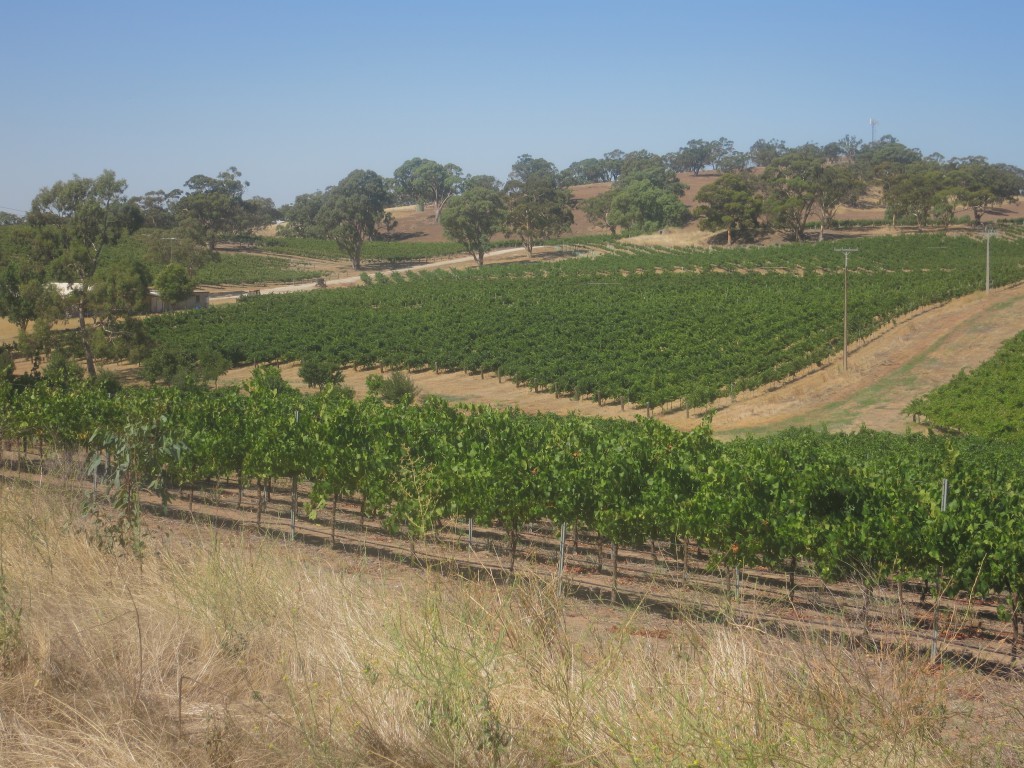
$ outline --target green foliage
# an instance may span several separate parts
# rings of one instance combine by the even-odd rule
[[[125,197],[126,183],[108,169],[94,179],[75,177],[41,190],[34,200],[28,219],[35,232],[37,252],[46,266],[48,277],[75,286],[60,303],[67,314],[77,316],[79,338],[89,375],[95,377],[93,330],[85,324],[87,313],[99,318],[97,327],[114,326],[118,317],[138,306],[141,294],[144,298],[148,275],[138,261],[116,264],[104,264],[104,249],[115,244],[125,235],[137,230],[143,221],[139,209]],[[34,286],[36,278],[31,276],[29,284]],[[47,299],[45,290],[40,300]]]
[[[688,142],[686,146],[681,148],[668,158],[670,166],[674,171],[688,171],[696,175],[706,168],[710,167],[717,170],[725,159],[734,154],[734,145],[732,141],[723,137],[713,141],[695,139]]]
[[[81,380],[84,374],[83,369],[72,356],[62,349],[56,349],[48,357],[43,373],[44,378],[56,383],[66,383]]]
[[[558,174],[558,178],[560,186],[571,186],[613,181],[612,175],[607,161],[596,158],[589,158],[572,163]]]
[[[188,192],[175,201],[171,207],[179,227],[196,243],[206,245],[212,252],[218,242],[272,222],[277,214],[272,202],[265,198],[243,199],[244,192],[249,183],[242,180],[240,171],[234,167],[230,167],[215,178],[199,174],[192,177],[184,184]]]
[[[570,192],[558,185],[557,171],[554,165],[544,159],[523,155],[514,164],[504,189],[508,199],[508,208],[505,223],[506,236],[515,238],[527,251],[532,257],[533,249],[542,240],[558,236],[569,230],[573,222]]]
[[[386,403],[395,404],[410,402],[415,399],[419,391],[408,375],[400,371],[396,371],[385,377],[379,374],[375,374],[368,376],[366,381],[367,391],[371,396],[378,397]]]
[[[622,158],[620,172],[610,190],[583,202],[580,206],[591,223],[608,228],[613,236],[620,229],[634,233],[651,232],[665,227],[685,224],[689,217],[689,211],[679,198],[687,188],[677,180],[675,173],[666,163],[665,159],[644,150],[627,154]]]
[[[137,258],[146,260],[152,265],[154,273],[158,273],[160,268],[172,264],[178,264],[184,267],[189,277],[194,278],[199,270],[219,258],[219,254],[197,243],[182,229],[151,229],[142,230],[121,243],[126,248],[132,248]]]
[[[217,379],[231,368],[229,361],[219,350],[208,348],[194,349],[156,349],[142,361],[141,372],[144,378],[151,383],[161,382],[186,389],[204,385]]]
[[[763,210],[767,224],[773,229],[785,233],[794,240],[802,239],[810,215],[814,209],[818,199],[818,188],[814,180],[821,167],[822,159],[820,150],[811,144],[800,148],[788,151],[774,160],[766,169],[761,179],[763,194]]]
[[[11,346],[5,345],[0,347],[0,381],[5,381],[10,379],[14,375],[15,361]]]
[[[194,282],[190,279],[186,268],[179,263],[170,263],[161,270],[155,278],[153,287],[164,301],[173,304],[183,301],[191,295],[195,287]]]
[[[1024,332],[1006,342],[995,355],[969,374],[962,371],[951,381],[921,398],[914,400],[907,408],[908,412],[923,415],[931,424],[943,429],[954,430],[981,437],[991,438],[1024,435]]]
[[[464,252],[465,247],[461,243],[451,242],[381,241],[364,242],[361,254],[362,262],[399,262],[422,261],[453,256]],[[255,238],[252,242],[254,247],[268,252],[299,256],[306,256],[321,259],[337,259],[342,257],[336,243],[330,240],[306,237],[280,236],[271,238]]]
[[[314,388],[321,389],[330,384],[338,385],[344,381],[344,373],[341,366],[331,361],[322,355],[310,354],[301,361],[298,371],[299,376],[306,385]]]
[[[405,402],[389,406],[374,397],[358,402],[331,387],[304,397],[286,384],[275,367],[259,367],[241,392],[138,388],[109,392],[90,381],[43,381],[7,390],[0,416],[3,437],[85,450],[113,458],[108,478],[118,515],[101,529],[103,540],[141,552],[140,491],[146,487],[166,498],[171,487],[236,474],[264,484],[274,476],[309,480],[317,506],[333,494],[358,493],[366,513],[415,540],[448,515],[467,515],[503,526],[515,542],[522,527],[545,519],[590,528],[618,545],[688,537],[724,563],[791,569],[796,560],[828,580],[855,577],[870,585],[887,579],[930,578],[941,568],[948,589],[1019,596],[1024,588],[1024,445],[1018,440],[1006,442],[861,432],[850,436],[796,429],[765,438],[716,443],[707,424],[687,434],[645,418],[634,422],[525,414],[514,409],[458,408],[433,398],[418,408]],[[942,504],[942,479],[949,483],[948,505]]]
[[[525,385],[573,395],[654,405],[681,400],[688,406],[702,405],[721,395],[784,378],[842,349],[842,260],[829,243],[809,244],[725,251],[652,249],[621,245],[605,256],[532,265],[497,265],[485,271],[414,273],[403,279],[375,282],[352,290],[264,297],[185,316],[146,319],[154,350],[216,349],[234,365],[275,360],[300,360],[315,351],[343,364],[497,372]],[[914,308],[974,291],[984,284],[984,259],[977,242],[968,238],[914,236],[860,240],[850,283],[849,327],[852,339],[860,338]],[[1024,278],[1018,242],[993,240],[993,284],[1000,285]]]
[[[675,172],[665,158],[644,150],[629,152],[623,157],[620,172],[613,186],[614,189],[622,188],[633,182],[641,182],[645,181],[655,188],[667,191],[681,197],[686,188],[677,178]]]
[[[767,140],[763,139],[759,139],[751,145],[748,153],[751,160],[755,166],[762,167],[766,167],[787,151],[786,145],[784,141],[776,139]]]
[[[44,295],[47,291],[46,261],[38,256],[32,228],[24,224],[0,227],[0,316],[4,317],[24,331],[29,322],[45,313]]]
[[[149,270],[142,262],[132,260],[109,262],[98,268],[92,279],[89,300],[93,315],[107,319],[108,324],[117,318],[140,313],[146,309],[150,278]]]
[[[689,211],[676,194],[666,189],[657,187],[646,179],[642,180],[630,179],[624,182],[617,182],[611,193],[606,220],[613,233],[617,227],[634,233],[654,231],[668,226],[682,226],[689,218]]]
[[[313,236],[333,240],[344,256],[350,259],[355,269],[360,269],[364,241],[373,239],[395,227],[393,217],[385,210],[391,199],[385,180],[373,171],[355,170],[338,183],[325,191],[302,196],[288,212],[289,231],[300,236]]]
[[[1024,173],[1021,169],[1001,164],[989,164],[984,157],[969,157],[951,160],[953,178],[956,189],[957,202],[971,209],[976,224],[980,225],[982,216],[988,208],[1004,202],[1015,201],[1024,187]]]
[[[940,163],[930,159],[924,159],[891,168],[885,175],[882,181],[882,197],[888,215],[894,218],[913,215],[918,226],[923,227],[936,215],[944,211],[950,213],[949,200],[953,194],[952,181],[945,167]]]
[[[697,210],[701,229],[713,231],[725,228],[727,232],[727,245],[732,245],[734,236],[744,239],[749,238],[758,227],[762,206],[756,183],[753,178],[745,174],[729,173],[703,188],[697,193],[696,200],[700,204]]]
[[[505,199],[497,189],[478,186],[468,190],[450,202],[441,216],[441,222],[446,236],[456,240],[472,253],[478,265],[482,266],[491,237],[504,226],[506,215]]]
[[[418,203],[421,206],[428,201],[433,201],[436,221],[447,200],[460,191],[463,181],[462,169],[453,164],[442,165],[436,161],[419,158],[414,158],[402,164],[394,173],[394,186],[399,199]]]

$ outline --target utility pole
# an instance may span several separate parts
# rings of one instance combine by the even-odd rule
[[[836,248],[835,251],[840,252],[844,254],[844,284],[843,307],[843,370],[848,371],[848,271],[849,257],[850,253],[858,252],[858,248]]]
[[[986,241],[986,258],[985,281],[985,287],[986,295],[990,290],[990,242],[992,237],[998,236],[997,230],[990,225],[985,228],[983,235]]]

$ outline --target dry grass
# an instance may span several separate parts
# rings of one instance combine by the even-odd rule
[[[550,583],[504,587],[456,579],[270,540],[176,523],[151,521],[144,561],[96,546],[75,494],[0,486],[0,766],[244,766],[825,765],[1014,766],[1024,761],[1023,685],[951,669],[928,670],[917,660],[868,654],[815,641],[782,641],[749,628],[708,627],[563,600]]]

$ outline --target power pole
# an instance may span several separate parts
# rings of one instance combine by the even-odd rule
[[[986,295],[990,290],[990,242],[992,237],[998,236],[997,230],[990,226],[987,226],[984,231],[983,235],[986,241],[986,259],[985,282],[985,287]]]
[[[858,252],[858,248],[836,248],[835,251],[840,252],[844,254],[844,284],[843,307],[843,370],[848,371],[848,271],[849,257],[850,253]]]

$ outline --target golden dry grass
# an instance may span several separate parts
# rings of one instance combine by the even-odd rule
[[[918,660],[855,651],[815,640],[780,640],[751,628],[696,625],[562,599],[550,583],[503,586],[473,582],[201,526],[150,520],[144,560],[98,546],[76,493],[0,486],[0,766],[468,766],[769,765],[1012,766],[1024,759],[1024,685],[954,669],[928,669]]]

